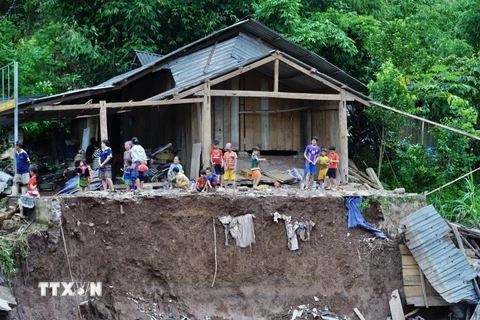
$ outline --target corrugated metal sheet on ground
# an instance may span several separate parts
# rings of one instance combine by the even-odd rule
[[[406,244],[416,261],[431,284],[440,295],[449,303],[456,303],[462,301],[478,302],[479,298],[476,292],[472,281],[477,275],[467,260],[465,256],[454,244],[448,235],[450,228],[443,218],[438,213],[434,207],[430,205],[419,210],[403,219],[402,224],[406,226]]]

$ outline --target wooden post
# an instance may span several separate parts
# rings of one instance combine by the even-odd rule
[[[303,148],[307,145],[309,145],[313,136],[312,131],[312,113],[311,109],[308,109],[304,111],[304,122],[305,120],[304,128],[305,132],[304,133],[304,143],[306,145],[301,147]],[[304,150],[300,150],[302,155]]]
[[[202,153],[203,167],[208,167],[210,163],[210,154],[212,142],[211,121],[211,105],[210,86],[210,82],[209,80],[204,83],[204,93],[202,111]]]
[[[337,148],[340,159],[338,166],[339,179],[339,183],[343,185],[348,183],[348,134],[347,121],[346,98],[346,94],[345,89],[342,88],[340,94],[341,92],[341,99],[339,105],[338,111],[339,133],[339,144],[340,144]]]
[[[270,149],[269,148],[269,142],[270,138],[269,133],[270,133],[269,126],[269,115],[270,114],[266,113],[261,115],[261,149],[266,150]],[[268,111],[269,109],[269,98],[261,98],[261,110],[264,111]],[[265,79],[261,79],[261,90],[264,91],[268,91],[268,81]]]
[[[240,117],[239,112],[240,110],[239,97],[232,97],[231,104],[231,138],[232,148],[235,150],[240,150]],[[239,76],[236,77],[232,78],[231,82],[232,90],[239,90]]]
[[[277,58],[274,62],[274,92],[278,92],[279,82],[279,61]]]
[[[100,101],[100,139],[103,140],[108,140],[108,135],[107,116],[107,110],[106,101],[102,101],[104,100]]]

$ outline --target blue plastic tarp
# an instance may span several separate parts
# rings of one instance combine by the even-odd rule
[[[386,239],[385,234],[378,229],[371,226],[365,219],[362,214],[360,210],[361,205],[364,200],[360,197],[346,197],[346,206],[348,210],[347,212],[348,222],[348,228],[350,229],[359,226],[365,229],[370,231],[377,236],[382,239]]]
[[[78,176],[75,176],[66,182],[64,186],[58,191],[57,195],[62,194],[74,194],[78,192]],[[92,181],[90,185],[90,191],[100,190],[102,186],[101,181],[98,177],[98,168],[93,171],[92,180]]]

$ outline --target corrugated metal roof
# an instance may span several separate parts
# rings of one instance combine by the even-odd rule
[[[194,81],[199,78],[205,78],[206,75],[212,75],[220,71],[237,67],[242,63],[264,55],[258,42],[245,34],[241,33],[237,36],[232,38],[205,48],[175,60],[168,64],[176,84],[176,86],[183,86],[187,83]],[[264,50],[269,51],[272,49],[266,46]],[[208,62],[208,60],[211,54],[211,58]],[[207,62],[209,63],[206,69]]]
[[[349,91],[360,96],[364,93],[368,93],[368,88],[362,83],[349,75],[345,72],[314,53],[285,38],[264,25],[252,19],[246,19],[189,44],[170,53],[156,60],[149,62],[142,66],[110,79],[94,87],[79,89],[66,92],[56,95],[33,100],[26,103],[22,103],[22,105],[32,105],[45,103],[69,96],[74,100],[76,93],[86,92],[90,91],[94,92],[100,89],[114,88],[119,83],[129,81],[131,77],[152,68],[152,71],[168,68],[175,56],[180,56],[192,48],[200,46],[205,42],[212,39],[219,38],[237,28],[240,35],[243,32],[261,39],[265,46],[279,50],[291,56],[296,60],[317,69],[319,73],[326,77],[331,77],[335,82],[347,85]],[[242,43],[245,47],[234,45],[233,58],[240,58],[245,54],[247,60],[249,55],[256,52],[257,48],[261,49],[258,43],[256,48],[253,42],[242,42],[246,39],[241,39]],[[229,66],[224,65],[212,68],[208,67],[208,72],[213,72],[218,73],[219,69],[225,69]],[[219,56],[214,60],[225,62],[226,57]],[[191,78],[187,80],[185,76],[181,81],[192,83],[194,79]],[[250,57],[250,61],[256,58]],[[241,52],[244,48],[246,52]],[[180,72],[178,75],[181,78]]]
[[[368,89],[365,84],[356,79],[318,55],[289,40],[257,21],[252,19],[248,19],[239,23],[239,26],[244,30],[253,35],[261,38],[264,42],[294,57],[307,64],[316,68],[319,72],[331,77],[344,84],[346,84],[353,89],[366,94],[368,93]]]
[[[164,56],[159,54],[154,53],[137,50],[135,50],[136,59],[138,59],[138,62],[143,66],[159,60]]]
[[[467,260],[465,256],[454,244],[448,235],[451,229],[445,221],[438,213],[433,206],[430,205],[419,210],[403,219],[402,222],[406,227],[405,237],[407,246],[425,275],[431,284],[440,295],[449,303],[457,303],[463,301],[478,303],[479,298],[476,292],[472,281],[477,275]]]

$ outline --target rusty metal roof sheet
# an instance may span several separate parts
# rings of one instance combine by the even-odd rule
[[[405,236],[407,245],[416,261],[431,284],[440,295],[449,303],[456,303],[462,301],[479,302],[479,298],[476,292],[472,281],[477,275],[467,260],[465,255],[455,246],[448,234],[451,229],[445,221],[438,213],[432,205],[430,205],[419,210],[403,219],[402,224],[406,226]]]

